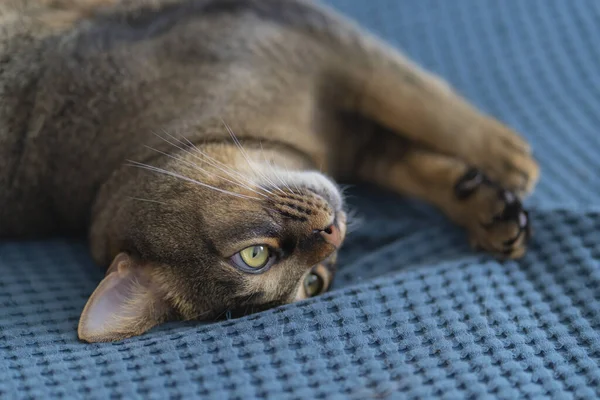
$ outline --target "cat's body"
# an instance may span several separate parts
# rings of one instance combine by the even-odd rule
[[[367,181],[428,201],[468,230],[476,245],[517,258],[524,252],[527,220],[514,196],[500,187],[524,194],[532,189],[539,171],[522,139],[498,122],[477,112],[439,79],[415,67],[396,52],[330,12],[303,0],[66,0],[0,4],[0,178],[0,236],[21,236],[90,230],[91,251],[100,264],[112,266],[96,297],[126,281],[135,281],[144,288],[118,323],[79,329],[85,340],[111,340],[139,333],[169,318],[210,318],[236,306],[264,307],[306,297],[298,287],[313,265],[327,264],[346,233],[343,201],[335,185],[317,170],[338,179]],[[271,241],[283,260],[261,274],[235,269],[223,261],[243,248]],[[98,312],[88,303],[92,320],[104,319],[108,310],[119,316],[120,304],[103,305]],[[475,170],[482,170],[499,185],[493,185]],[[383,130],[363,121],[362,117],[390,129]],[[243,145],[243,151],[233,140],[231,130]],[[123,291],[132,292],[129,282]]]

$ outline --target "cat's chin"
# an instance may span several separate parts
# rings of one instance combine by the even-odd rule
[[[273,169],[270,167],[263,171],[268,177],[269,182],[263,182],[263,185],[268,187],[270,182],[276,182],[283,181],[285,186],[304,189],[316,194],[324,199],[336,213],[342,212],[344,205],[343,197],[341,191],[334,181],[322,173],[317,171],[291,171],[279,169]]]

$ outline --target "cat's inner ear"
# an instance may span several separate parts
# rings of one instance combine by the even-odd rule
[[[149,270],[149,265],[141,265],[125,253],[120,253],[115,257],[104,278],[90,297],[81,315],[78,328],[78,335],[81,340],[88,342],[100,342],[115,341],[142,334],[159,323],[164,322],[169,312],[169,307],[161,293]]]

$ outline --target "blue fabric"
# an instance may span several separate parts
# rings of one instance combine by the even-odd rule
[[[335,290],[322,297],[243,318],[210,325],[183,323],[167,325],[141,337],[114,344],[82,344],[75,339],[79,313],[103,273],[91,262],[85,244],[59,240],[31,243],[0,243],[0,398],[72,397],[145,399],[188,398],[358,399],[377,398],[600,398],[600,102],[600,3],[596,0],[375,0],[332,0],[328,1],[396,45],[425,66],[443,75],[477,105],[523,132],[532,143],[542,166],[542,181],[529,202],[536,236],[529,252],[522,261],[501,263],[468,249],[464,235],[431,208],[365,187],[354,189],[352,201],[364,218],[364,226],[347,241]]]

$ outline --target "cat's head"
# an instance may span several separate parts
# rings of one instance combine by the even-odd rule
[[[87,341],[112,341],[140,334],[160,323],[178,319],[214,320],[229,315],[237,316],[319,295],[330,287],[335,271],[335,259],[346,233],[346,215],[340,190],[330,179],[318,172],[274,168],[269,161],[248,163],[248,155],[231,146],[215,147],[210,156],[189,151],[156,160],[150,165],[129,172],[128,179],[110,188],[105,205],[99,208],[91,231],[105,254],[112,259],[105,277],[88,301],[80,319],[79,337]]]

